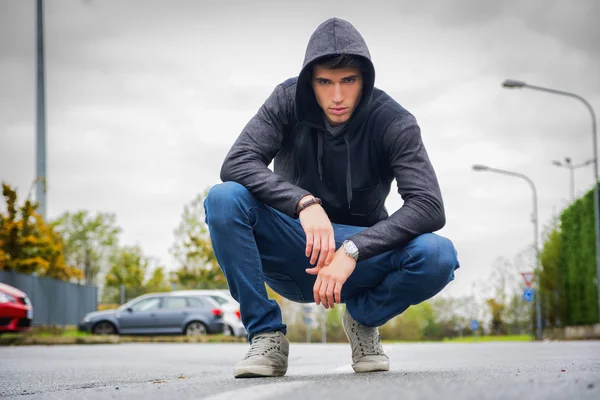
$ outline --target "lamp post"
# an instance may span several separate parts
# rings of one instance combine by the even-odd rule
[[[43,0],[36,0],[36,57],[37,61],[36,68],[37,81],[36,100],[36,177],[36,200],[39,205],[39,214],[46,220],[46,120],[45,97],[45,78],[44,55],[44,30],[43,26],[44,18],[44,9]]]
[[[564,163],[556,160],[552,160],[552,164],[559,167],[567,167],[570,171],[570,182],[571,200],[574,201],[575,199],[574,176],[574,171],[575,169],[587,166],[593,163],[594,160],[589,160],[583,163],[578,164],[574,165],[570,157],[565,157]]]
[[[592,120],[593,153],[594,171],[595,176],[594,185],[594,211],[595,221],[596,265],[597,276],[596,279],[598,299],[598,320],[600,323],[600,207],[599,190],[598,186],[599,182],[599,163],[597,145],[597,126],[595,113],[589,102],[579,95],[572,93],[538,86],[530,85],[522,81],[508,79],[503,82],[503,87],[508,88],[526,88],[574,98],[580,101],[586,106],[590,113]]]
[[[533,206],[532,221],[534,229],[534,242],[536,261],[536,273],[539,273],[539,246],[538,239],[539,235],[538,228],[538,213],[537,190],[532,180],[526,176],[522,174],[510,171],[488,167],[488,166],[476,164],[472,166],[473,170],[476,171],[491,172],[506,175],[517,177],[526,180],[532,189],[533,197]],[[535,297],[536,313],[536,324],[537,328],[536,337],[540,341],[542,337],[541,300],[539,279],[536,279],[538,291]]]

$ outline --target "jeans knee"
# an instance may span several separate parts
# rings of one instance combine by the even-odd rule
[[[445,283],[454,279],[454,272],[459,266],[457,256],[457,252],[452,242],[447,238],[431,233],[419,236],[415,239],[412,248],[407,250],[413,259],[418,259],[422,261],[422,266],[433,279],[437,278]]]
[[[245,197],[250,198],[250,192],[242,185],[238,183],[229,181],[215,185],[211,188],[204,202],[204,206],[207,223],[216,222],[222,217],[226,219],[231,215],[232,208],[239,204]]]

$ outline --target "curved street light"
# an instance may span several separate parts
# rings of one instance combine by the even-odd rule
[[[579,164],[573,164],[571,157],[565,157],[564,162],[553,160],[552,164],[558,167],[564,167],[570,170],[570,182],[571,200],[574,201],[575,199],[574,176],[574,171],[579,168],[587,166],[593,163],[595,161],[592,159],[587,161]]]
[[[533,196],[533,206],[532,221],[534,228],[534,244],[536,259],[536,273],[539,269],[539,246],[538,239],[539,235],[538,228],[538,210],[537,191],[534,183],[530,178],[522,174],[510,171],[490,167],[485,165],[476,164],[472,166],[473,171],[484,172],[491,172],[520,178],[528,182],[532,190]],[[537,278],[537,282],[538,289],[535,297],[536,313],[536,323],[537,327],[536,338],[541,341],[542,337],[541,301],[540,280]]]
[[[532,85],[526,83],[522,81],[511,79],[507,79],[501,84],[505,88],[511,89],[518,88],[526,88],[574,98],[582,102],[586,107],[590,113],[592,120],[593,154],[594,170],[595,177],[594,186],[594,211],[595,221],[596,267],[597,275],[596,279],[598,298],[598,320],[600,323],[600,212],[599,177],[599,166],[598,151],[597,125],[595,113],[590,103],[582,97],[576,94],[559,90]]]

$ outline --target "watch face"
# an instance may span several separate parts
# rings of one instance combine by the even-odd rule
[[[350,241],[348,241],[344,243],[344,245],[346,252],[355,257],[357,256],[358,250],[358,249],[354,243]]]

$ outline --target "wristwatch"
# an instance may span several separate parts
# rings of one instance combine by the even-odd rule
[[[358,261],[359,255],[359,251],[357,247],[354,242],[350,240],[347,240],[343,242],[343,246],[346,253],[348,255],[354,259],[356,261]]]

